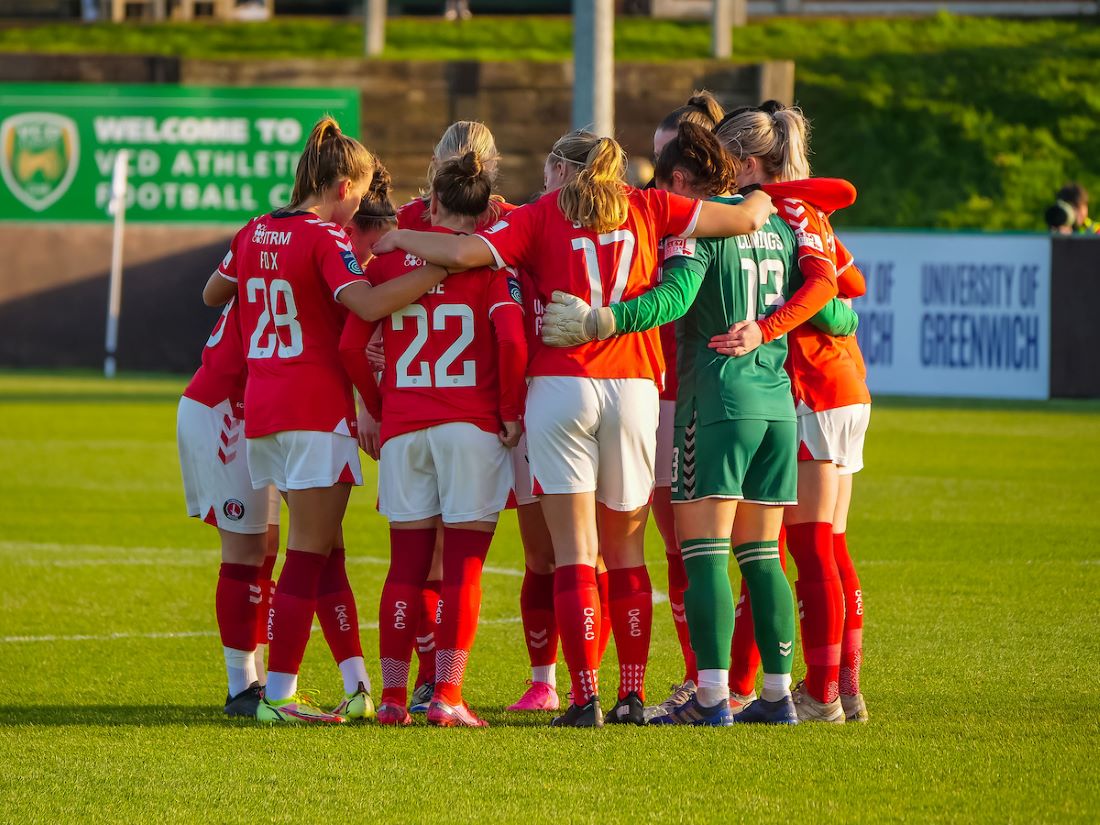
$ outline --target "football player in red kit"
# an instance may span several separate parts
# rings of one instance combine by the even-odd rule
[[[234,299],[227,303],[204,347],[201,364],[184,391],[178,408],[177,437],[188,513],[218,528],[223,555],[214,599],[229,688],[224,709],[227,716],[254,716],[265,679],[263,658],[267,635],[267,610],[272,587],[271,578],[279,542],[279,497],[274,487],[252,489],[242,437],[246,366],[239,333],[239,313]]]
[[[273,722],[342,723],[348,716],[365,718],[374,713],[359,638],[357,612],[345,569],[340,526],[352,485],[361,482],[351,385],[339,362],[338,341],[348,309],[372,321],[398,309],[443,279],[445,271],[429,266],[377,289],[367,283],[342,226],[349,222],[370,186],[376,161],[360,143],[344,135],[334,120],[326,116],[313,129],[297,166],[291,206],[251,220],[233,239],[230,255],[206,285],[203,299],[210,305],[221,305],[236,295],[248,371],[245,392],[247,459],[254,488],[273,484],[286,495],[290,516],[288,547],[269,615],[270,658],[268,680],[256,719]],[[297,693],[297,678],[315,612],[340,665],[347,696],[334,713],[323,712]]]
[[[379,616],[383,692],[377,720],[382,724],[407,725],[411,720],[407,708],[408,669],[420,611],[420,593],[430,571],[439,521],[443,524],[442,612],[437,637],[436,681],[427,721],[438,726],[485,726],[462,698],[462,682],[476,631],[481,595],[481,572],[499,514],[506,504],[514,482],[510,450],[519,440],[526,352],[519,284],[506,273],[480,268],[454,275],[383,323],[383,341],[386,353],[385,393],[380,399],[365,351],[374,326],[351,317],[340,343],[346,369],[381,424],[379,506],[391,523],[391,563],[382,594]],[[453,235],[474,230],[489,201],[491,183],[476,153],[468,152],[463,158],[443,163],[434,177],[430,210],[433,234]],[[373,259],[366,272],[371,284],[383,284],[425,264],[413,254],[396,252]]]
[[[609,605],[620,664],[619,700],[611,714],[613,721],[643,724],[644,679],[652,620],[651,586],[644,562],[644,529],[653,482],[659,384],[664,368],[656,330],[558,350],[533,341],[526,423],[533,480],[551,533],[555,554],[555,612],[572,681],[573,705],[553,722],[557,726],[600,727],[604,720],[598,697],[599,639],[602,619],[595,564],[601,551],[609,570]],[[625,156],[615,140],[577,131],[557,141],[544,166],[547,195],[510,213],[493,226],[468,237],[398,230],[383,237],[375,251],[401,249],[422,259],[455,268],[517,266],[527,271],[541,301],[548,303],[554,290],[568,290],[601,307],[629,298],[654,286],[657,244],[661,236],[733,235],[756,231],[773,211],[766,197],[753,195],[740,205],[704,203],[655,190],[636,190],[625,185]]]

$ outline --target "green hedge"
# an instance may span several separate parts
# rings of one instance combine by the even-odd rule
[[[818,20],[774,19],[734,31],[736,60],[783,58],[797,61],[797,100],[814,122],[814,167],[817,174],[849,177],[861,190],[860,200],[842,219],[848,225],[1002,229],[1042,229],[1041,214],[1062,182],[1075,178],[1100,194],[1100,27],[1095,20],[1011,20],[941,15],[922,19]],[[363,36],[354,22],[293,19],[253,25],[49,26],[0,30],[0,50],[97,51],[215,56],[359,55]],[[569,18],[481,18],[459,25],[431,19],[398,18],[389,23],[386,59],[568,59],[572,43]],[[706,25],[622,17],[617,23],[616,56],[624,60],[671,60],[707,55],[709,31]]]

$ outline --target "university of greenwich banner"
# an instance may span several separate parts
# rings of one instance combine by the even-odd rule
[[[867,278],[868,294],[853,303],[860,316],[858,337],[868,370],[868,382],[873,394],[1046,399],[1050,392],[1051,242],[1047,236],[845,231],[840,235]]]
[[[7,84],[0,87],[0,220],[106,221],[114,162],[119,149],[130,149],[127,220],[143,222],[223,222],[236,224],[288,202],[297,161],[311,127],[326,112],[334,116],[348,135],[359,135],[359,94],[353,89],[175,87],[164,85]]]

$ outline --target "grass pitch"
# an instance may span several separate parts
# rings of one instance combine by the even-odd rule
[[[65,820],[357,822],[611,821],[900,820],[1097,821],[1100,780],[1097,766],[1100,546],[1100,404],[1062,403],[1028,405],[878,402],[848,533],[867,597],[864,687],[873,720],[866,726],[704,730],[662,729],[549,730],[543,717],[504,714],[529,674],[517,615],[522,557],[513,515],[505,516],[490,556],[481,629],[470,667],[467,697],[494,727],[480,731],[348,727],[336,730],[268,728],[222,719],[223,673],[212,605],[218,560],[214,530],[185,517],[173,436],[180,379],[116,379],[0,373],[0,722],[0,822]],[[367,459],[368,486],[354,493],[345,529],[368,659],[377,683],[375,611],[387,554],[385,521],[373,511],[373,468]],[[681,674],[670,615],[658,606],[648,691],[656,698]],[[340,680],[319,634],[314,634],[301,679],[335,705]],[[654,531],[649,546],[655,585],[664,582],[663,552]],[[615,684],[613,654],[603,681]]]

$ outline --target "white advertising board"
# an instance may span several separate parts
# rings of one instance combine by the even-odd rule
[[[868,369],[868,383],[873,394],[1040,399],[1049,398],[1051,243],[1047,236],[841,231],[840,236],[867,278],[868,293],[853,303],[860,316],[859,341]]]

